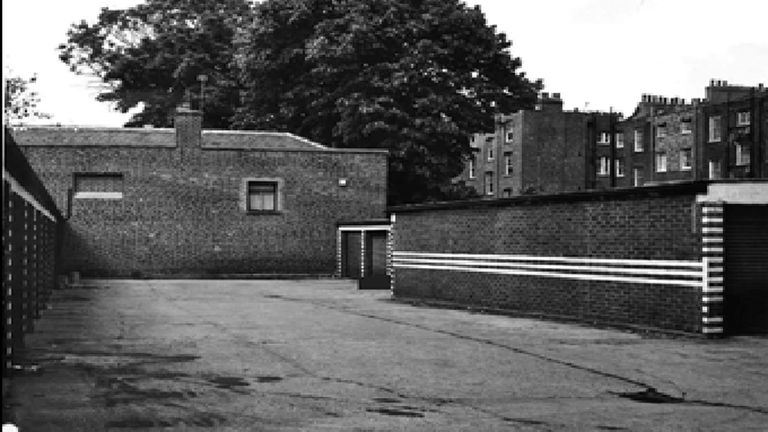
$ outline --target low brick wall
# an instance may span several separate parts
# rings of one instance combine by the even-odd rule
[[[691,183],[684,185],[650,187],[606,192],[524,197],[512,199],[398,207],[390,209],[395,221],[392,230],[393,297],[404,299],[422,299],[537,314],[574,318],[585,321],[701,333],[703,329],[702,310],[703,271],[701,233],[701,206],[696,201],[697,193],[706,192],[706,183]]]

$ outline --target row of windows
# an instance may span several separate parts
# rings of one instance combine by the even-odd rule
[[[708,142],[716,142],[722,140],[722,120],[721,116],[710,116],[708,123]],[[737,126],[749,126],[751,123],[751,114],[749,111],[737,112]],[[643,134],[641,130],[634,130],[634,150],[637,152],[643,152]],[[692,133],[692,123],[690,119],[683,119],[680,123],[680,133],[686,135]],[[656,126],[656,138],[662,138],[668,135],[668,127],[664,122]],[[606,145],[610,143],[610,136],[609,132],[600,132],[598,142],[600,144]],[[624,148],[624,136],[623,132],[617,132],[615,135],[616,148]]]
[[[74,177],[73,198],[78,199],[123,199],[123,173],[76,173]],[[281,210],[281,204],[279,200],[279,189],[280,181],[276,179],[250,179],[245,181],[245,197],[245,210],[249,212],[273,212]]]
[[[512,152],[504,152],[504,175],[509,176],[513,174],[513,159]],[[469,178],[476,178],[476,165],[474,157],[469,158]]]

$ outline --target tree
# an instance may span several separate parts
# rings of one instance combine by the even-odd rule
[[[43,119],[50,118],[50,115],[39,111],[37,107],[40,101],[38,93],[32,89],[37,81],[37,75],[35,74],[28,78],[24,78],[19,76],[13,76],[9,70],[6,74],[5,85],[4,118],[4,124],[9,125],[15,122],[20,122],[29,118],[38,118]]]
[[[60,57],[74,72],[99,77],[104,84],[104,90],[98,95],[97,100],[115,102],[118,110],[125,112],[141,103],[144,109],[133,117],[125,126],[150,124],[160,127],[171,126],[173,109],[187,97],[200,105],[202,86],[198,78],[204,75],[207,80],[204,97],[205,109],[203,123],[206,127],[227,128],[238,104],[240,85],[237,80],[238,74],[233,69],[233,40],[238,28],[244,25],[252,14],[252,9],[248,0],[150,0],[146,3],[122,10],[103,8],[96,23],[92,24],[82,21],[70,27],[67,42],[59,46]]]
[[[522,62],[509,53],[511,42],[489,25],[479,7],[469,8],[459,0],[267,0],[256,7],[254,20],[238,40],[236,58],[244,89],[242,103],[234,115],[234,127],[286,130],[335,147],[369,147],[390,149],[389,181],[390,203],[403,203],[446,198],[451,179],[458,175],[470,154],[469,135],[473,132],[493,130],[493,113],[532,107],[541,82],[530,82],[518,69]]]

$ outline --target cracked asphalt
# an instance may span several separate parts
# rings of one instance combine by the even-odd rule
[[[738,337],[720,340],[648,336],[571,324],[414,306],[391,301],[387,291],[358,291],[354,282],[342,280],[254,281],[158,280],[154,281],[86,280],[81,286],[54,292],[51,305],[28,338],[17,373],[3,385],[3,422],[13,422],[24,431],[176,430],[257,431],[390,431],[394,430],[457,431],[662,430],[765,431],[768,424],[768,337]]]

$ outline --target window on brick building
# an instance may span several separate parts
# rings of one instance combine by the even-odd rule
[[[605,145],[610,143],[610,133],[608,132],[603,131],[599,133],[598,142],[600,144],[601,144]]]
[[[642,186],[644,182],[643,176],[643,172],[642,168],[633,168],[633,186],[638,187]]]
[[[721,125],[722,125],[720,116],[713,116],[709,118],[708,126],[709,124],[709,131],[708,138],[709,142],[716,142],[721,140]]]
[[[280,210],[279,193],[279,184],[277,181],[251,180],[247,182],[246,210],[249,212],[272,212]]]
[[[469,170],[468,168],[469,174],[469,178],[476,178],[475,156],[473,155],[472,155],[469,160]]]
[[[740,126],[745,126],[750,125],[751,121],[751,116],[749,111],[743,111],[737,113],[737,125]]]
[[[660,152],[656,154],[655,158],[656,166],[656,172],[666,172],[667,170],[667,157],[666,153]]]
[[[624,148],[624,137],[623,132],[617,132],[615,135],[616,148]]]
[[[688,171],[692,169],[692,148],[683,148],[680,153],[680,169],[684,171]]]
[[[642,152],[644,151],[643,140],[643,134],[641,130],[635,130],[634,133],[634,151],[637,152]]]
[[[722,166],[720,160],[710,160],[708,164],[708,179],[717,179],[721,178],[721,168]]]
[[[78,199],[123,199],[123,175],[120,173],[76,173],[74,176],[74,191],[73,198]]]
[[[513,171],[513,162],[512,153],[510,152],[505,152],[504,154],[505,170],[505,175],[508,176],[512,175]]]
[[[494,177],[493,172],[486,172],[485,175],[485,194],[488,195],[493,195],[494,193]]]
[[[487,145],[486,150],[487,160],[490,161],[494,160],[495,155],[494,154],[494,150],[493,143],[494,142],[490,141],[485,144]]]
[[[662,123],[656,126],[656,137],[658,138],[662,138],[667,136],[666,125],[665,123]]]
[[[749,165],[750,161],[750,153],[748,145],[736,143],[735,148],[735,159],[736,165],[742,166],[745,165]]]
[[[599,158],[598,162],[598,166],[597,175],[600,176],[605,176],[609,175],[610,171],[610,159],[604,156]]]
[[[690,119],[683,119],[680,124],[681,126],[681,134],[691,134],[692,132],[692,123]]]
[[[508,126],[506,131],[506,135],[505,139],[507,143],[509,143],[513,142],[514,138],[514,129],[512,126]]]
[[[615,173],[616,177],[624,177],[625,174],[624,161],[623,159],[616,159],[615,162]]]

